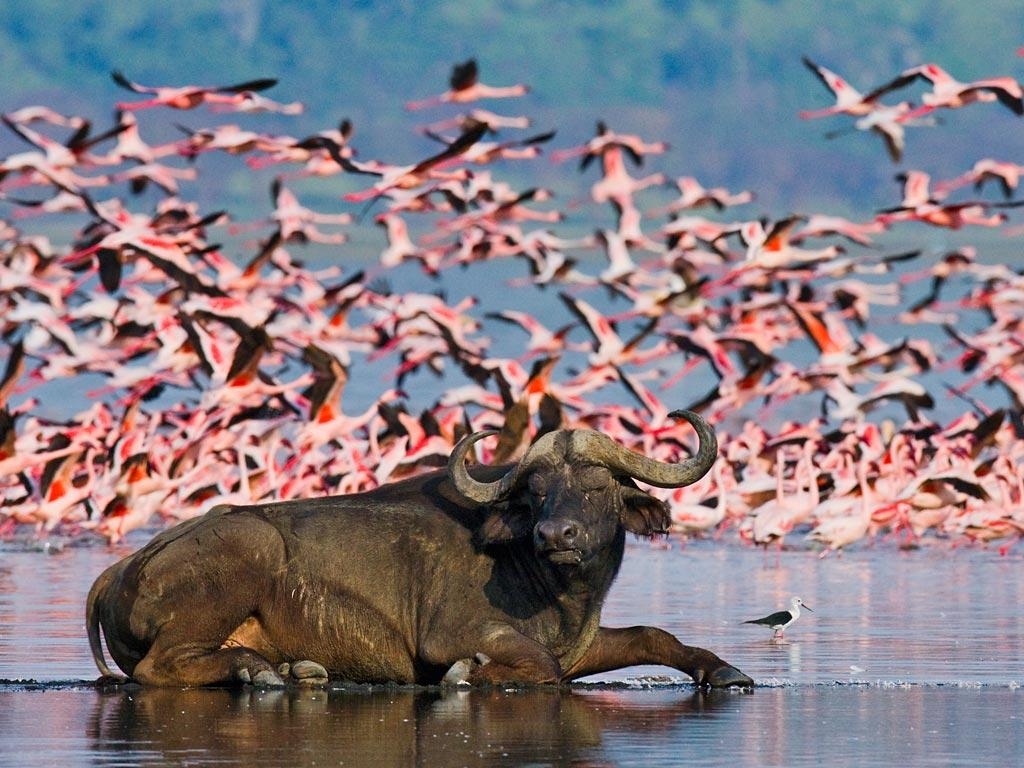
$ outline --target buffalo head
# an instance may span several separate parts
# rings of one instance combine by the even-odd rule
[[[464,459],[474,443],[495,432],[477,432],[462,439],[453,450],[448,466],[450,480],[459,493],[469,500],[490,507],[479,534],[481,544],[491,544],[531,536],[537,553],[557,565],[581,565],[613,543],[626,530],[645,537],[668,531],[669,519],[667,504],[638,488],[634,480],[663,488],[676,488],[696,482],[710,469],[717,455],[717,441],[711,427],[697,414],[687,411],[676,411],[669,415],[686,419],[698,433],[699,447],[696,456],[674,465],[648,458],[619,445],[597,430],[561,430],[545,434],[532,445],[522,460],[496,481],[486,483],[469,476]]]

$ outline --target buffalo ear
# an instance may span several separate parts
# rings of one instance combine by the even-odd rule
[[[669,507],[666,503],[636,488],[623,487],[623,502],[621,517],[621,521],[626,530],[640,536],[648,537],[668,532],[670,521]]]
[[[491,510],[481,523],[476,533],[476,541],[483,546],[509,542],[516,539],[532,536],[532,518],[525,509],[509,507]]]

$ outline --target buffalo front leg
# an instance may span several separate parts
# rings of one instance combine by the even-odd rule
[[[754,685],[752,679],[708,650],[684,645],[668,632],[648,625],[625,628],[601,628],[584,656],[564,674],[564,679],[569,680],[630,666],[651,664],[669,666],[684,672],[693,678],[694,682],[701,686],[722,687],[736,686],[747,687]]]
[[[491,626],[481,633],[481,637],[474,645],[473,656],[461,659],[452,664],[442,682],[448,684],[490,685],[503,684],[553,684],[559,682],[561,675],[560,665],[557,658],[543,645],[527,637],[510,626]]]

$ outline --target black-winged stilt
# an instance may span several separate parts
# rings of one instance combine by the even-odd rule
[[[799,618],[801,611],[801,607],[813,612],[799,597],[793,596],[790,601],[790,609],[778,611],[758,619],[746,621],[742,623],[755,624],[768,627],[773,630],[773,639],[781,639],[785,629]]]

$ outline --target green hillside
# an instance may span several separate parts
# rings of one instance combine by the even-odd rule
[[[564,146],[590,135],[595,119],[673,143],[673,153],[664,166],[674,174],[693,174],[707,183],[756,189],[762,208],[773,213],[810,207],[872,209],[895,202],[894,171],[878,138],[860,132],[827,141],[822,135],[845,124],[844,120],[800,121],[797,110],[828,105],[830,96],[800,62],[804,53],[834,69],[865,91],[909,66],[934,60],[964,80],[994,75],[1023,75],[1024,60],[1016,55],[1024,22],[1024,5],[1006,0],[986,3],[936,2],[809,3],[796,0],[721,2],[670,1],[594,2],[535,0],[508,2],[333,2],[273,3],[266,0],[194,0],[186,3],[18,0],[0,6],[0,110],[39,102],[84,114],[99,123],[106,117],[96,107],[124,97],[108,76],[114,68],[145,84],[228,83],[255,77],[279,77],[272,98],[305,102],[308,111],[299,118],[251,118],[296,135],[334,125],[343,115],[353,119],[362,157],[412,158],[431,145],[411,130],[424,117],[403,112],[404,101],[444,90],[451,64],[474,55],[480,61],[482,79],[497,84],[525,81],[534,88],[528,99],[492,108],[528,112],[539,126],[557,126]],[[959,173],[983,155],[1019,160],[1021,121],[995,105],[960,111],[944,117],[957,130],[914,130],[903,164],[938,175]]]

